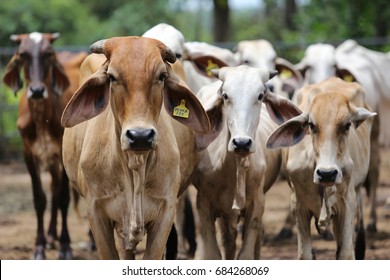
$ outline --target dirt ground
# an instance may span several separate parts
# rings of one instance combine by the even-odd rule
[[[0,164],[0,259],[31,259],[36,233],[36,222],[32,200],[32,195],[29,176],[23,163],[11,163],[7,164]],[[265,231],[265,243],[262,248],[261,259],[296,259],[297,253],[297,245],[296,234],[290,239],[283,241],[274,241],[275,237],[281,228],[286,215],[289,210],[289,190],[285,181],[278,181],[267,194],[266,201],[266,210],[264,215]],[[377,233],[367,235],[366,240],[367,245],[366,258],[372,260],[380,259],[390,260],[390,150],[383,150],[380,177],[380,184],[378,188],[378,216]],[[73,253],[75,259],[98,259],[97,252],[90,252],[87,248],[88,242],[88,223],[85,212],[85,206],[81,201],[80,208],[81,217],[77,216],[72,203],[69,212],[69,226],[72,242]],[[313,227],[313,246],[316,253],[317,259],[335,259],[335,243],[331,241],[325,241],[319,238]],[[58,255],[57,250],[51,249],[46,251],[47,259],[57,259]],[[48,175],[44,174],[45,187],[48,195]],[[45,219],[47,228],[50,211],[46,211]],[[369,211],[366,206],[365,211],[366,218]]]

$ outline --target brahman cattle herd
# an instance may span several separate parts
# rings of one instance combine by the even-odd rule
[[[301,62],[295,65],[277,55],[271,43],[265,40],[241,41],[233,51],[200,42],[187,42],[180,31],[168,24],[158,24],[141,36],[116,37],[97,41],[90,46],[90,53],[56,52],[52,44],[60,34],[37,33],[12,35],[10,39],[18,43],[18,48],[5,69],[3,80],[16,94],[22,88],[17,125],[23,141],[23,153],[27,169],[31,177],[37,225],[34,259],[45,259],[45,249],[59,241],[59,259],[73,259],[67,216],[71,189],[85,200],[89,224],[100,259],[166,259],[179,258],[212,259],[260,259],[264,232],[263,216],[268,191],[276,180],[286,180],[291,189],[291,211],[286,212],[286,223],[279,237],[291,237],[293,225],[297,228],[297,259],[316,259],[311,243],[311,220],[319,234],[327,231],[336,244],[335,259],[365,259],[365,231],[376,231],[376,189],[379,173],[380,147],[390,147],[389,113],[390,109],[390,80],[384,75],[390,67],[390,55],[370,50],[349,39],[337,47],[326,44],[309,45]],[[43,190],[40,173],[44,171],[51,173],[51,219],[47,230],[42,222],[47,200]],[[362,186],[366,188],[370,204],[369,222],[363,223]],[[188,221],[195,220],[192,232],[195,237],[190,254],[184,250],[186,240],[189,236]],[[57,211],[61,213],[62,229],[57,235]],[[142,256],[137,256],[137,246],[144,241],[145,249]],[[196,195],[189,195],[188,186],[195,187]]]

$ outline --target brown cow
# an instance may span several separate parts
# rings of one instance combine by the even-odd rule
[[[86,54],[75,55],[67,53],[57,54],[52,46],[52,42],[59,37],[59,33],[45,34],[35,32],[30,34],[12,35],[10,39],[19,43],[19,47],[8,64],[3,77],[4,83],[14,90],[15,94],[23,85],[19,72],[23,69],[26,86],[19,104],[19,112],[17,123],[23,142],[23,154],[32,182],[34,202],[38,223],[36,244],[33,259],[45,259],[45,248],[47,243],[52,246],[57,237],[57,213],[59,208],[62,216],[62,228],[59,240],[61,245],[59,259],[72,259],[72,254],[67,226],[67,212],[70,198],[69,193],[68,180],[62,164],[62,142],[63,128],[60,123],[60,119],[63,109],[78,85],[78,70],[81,63]],[[51,218],[47,238],[45,236],[43,218],[47,200],[42,185],[40,174],[41,170],[49,171],[52,178],[51,184],[52,196]],[[64,63],[65,68],[60,63]]]
[[[304,113],[289,120],[279,127],[269,138],[267,142],[267,148],[275,148],[290,147],[284,150],[284,166],[289,184],[292,188],[292,211],[296,217],[298,242],[298,259],[311,259],[315,257],[313,252],[311,243],[310,222],[314,217],[316,227],[319,232],[332,221],[334,233],[337,245],[336,259],[364,259],[365,244],[360,187],[364,182],[369,169],[370,157],[370,136],[373,120],[376,113],[370,112],[365,100],[363,88],[357,83],[350,83],[334,77],[321,82],[303,87],[297,94],[297,103]],[[357,223],[355,229],[354,219]]]
[[[62,116],[62,122],[65,127],[63,150],[64,164],[71,182],[86,200],[90,224],[96,241],[99,257],[103,259],[134,258],[137,245],[147,233],[146,248],[143,259],[162,259],[166,242],[174,220],[178,195],[187,185],[196,161],[187,156],[195,153],[195,141],[194,132],[205,133],[209,131],[208,117],[200,103],[190,90],[180,81],[169,63],[174,63],[176,58],[173,52],[160,41],[153,39],[129,36],[131,37],[117,37],[97,42],[91,46],[92,55],[87,58],[81,67],[82,77],[82,85],[69,102]],[[164,103],[166,110],[161,110]],[[115,239],[114,230],[118,239]]]

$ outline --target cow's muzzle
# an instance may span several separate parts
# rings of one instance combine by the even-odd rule
[[[135,129],[130,129],[126,131],[125,135],[128,141],[129,145],[129,149],[133,151],[147,151],[152,149],[155,147],[156,139],[156,133],[154,129],[137,128]]]
[[[234,153],[241,156],[248,156],[251,151],[251,149],[253,141],[249,138],[234,138],[232,141],[233,146],[234,150]]]
[[[337,169],[331,169],[327,170],[323,169],[317,169],[316,172],[316,176],[319,184],[323,185],[324,186],[331,186],[335,184],[338,174],[339,173]]]
[[[29,98],[36,99],[38,100],[41,99],[45,98],[45,87],[43,86],[30,86],[29,89]]]

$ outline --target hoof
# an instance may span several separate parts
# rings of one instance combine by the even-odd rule
[[[72,250],[69,244],[64,244],[66,245],[61,245],[61,248],[59,252],[59,256],[58,259],[61,260],[72,260],[73,258]]]
[[[48,235],[46,239],[46,245],[47,249],[55,249],[56,247],[56,243],[55,245],[56,238],[51,235]]]
[[[45,250],[44,246],[42,245],[37,245],[35,249],[35,251],[33,257],[34,260],[44,260],[46,259]]]
[[[277,240],[289,239],[293,237],[293,233],[291,229],[286,228],[282,228],[282,229],[277,236]]]

